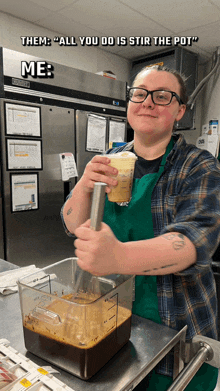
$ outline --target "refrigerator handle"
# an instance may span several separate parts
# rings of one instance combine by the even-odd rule
[[[64,201],[65,203],[66,199],[70,192],[71,182],[72,181],[65,181],[63,182],[64,188]]]

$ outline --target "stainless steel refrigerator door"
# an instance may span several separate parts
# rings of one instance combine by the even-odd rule
[[[75,119],[74,110],[54,106],[36,105],[41,107],[43,170],[25,170],[21,173],[33,173],[38,172],[39,178],[39,209],[12,213],[11,206],[11,196],[10,173],[7,169],[6,158],[5,132],[4,129],[5,122],[2,114],[2,135],[4,195],[5,205],[5,221],[6,239],[5,243],[6,249],[7,261],[23,266],[31,264],[42,267],[55,262],[74,255],[73,238],[68,237],[64,231],[60,216],[60,211],[64,201],[64,183],[61,179],[61,173],[59,157],[59,153],[66,152],[71,152],[74,154],[75,149],[74,130],[74,123]],[[1,112],[4,113],[4,100],[1,103]],[[74,186],[76,178],[72,179],[70,189]],[[18,103],[30,105],[29,103],[14,101],[10,103]]]
[[[0,259],[5,259],[4,248],[4,237],[3,220],[3,209],[2,188],[2,184],[1,171],[0,173]]]
[[[89,114],[93,114],[107,119],[106,142],[105,149],[107,150],[109,147],[109,119],[115,120],[119,119],[125,122],[126,121],[125,117],[104,115],[98,114],[80,110],[76,110],[76,156],[78,176],[78,180],[80,179],[84,171],[86,164],[96,155],[100,155],[100,152],[92,152],[86,150],[87,132],[87,122]],[[126,131],[125,134],[126,136]]]

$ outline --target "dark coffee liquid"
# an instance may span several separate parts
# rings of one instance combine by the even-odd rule
[[[90,348],[81,348],[66,344],[49,338],[23,327],[24,333],[25,345],[27,350],[43,359],[52,363],[76,376],[86,380],[90,378],[102,368],[125,344],[130,339],[131,323],[131,316],[127,320],[94,346]]]

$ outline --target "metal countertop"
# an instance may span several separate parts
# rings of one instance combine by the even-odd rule
[[[132,320],[131,337],[128,343],[93,377],[90,380],[84,381],[53,365],[51,366],[58,370],[60,374],[53,374],[58,378],[65,383],[75,391],[82,391],[86,390],[90,391],[128,391],[133,389],[152,369],[167,353],[170,349],[184,339],[184,329],[177,333],[176,331],[137,316],[133,315]],[[33,361],[40,366],[48,366],[50,364],[28,352],[24,347],[22,320],[18,293],[5,296],[0,295],[0,339],[5,338],[9,340],[12,347]],[[2,271],[2,262],[0,259],[0,271]]]
[[[0,273],[6,271],[16,269],[20,267],[4,260],[0,259]]]

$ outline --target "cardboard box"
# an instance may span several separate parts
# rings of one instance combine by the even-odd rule
[[[204,134],[198,138],[196,142],[196,145],[198,148],[207,150],[215,157],[217,157],[219,148],[219,139],[218,135],[214,135]]]
[[[216,135],[218,134],[218,125],[209,125],[209,134]]]
[[[95,74],[99,75],[112,79],[116,80],[116,75],[110,71],[100,71],[102,72],[98,72]]]
[[[216,135],[218,134],[218,121],[217,119],[213,119],[209,121],[209,134]]]

